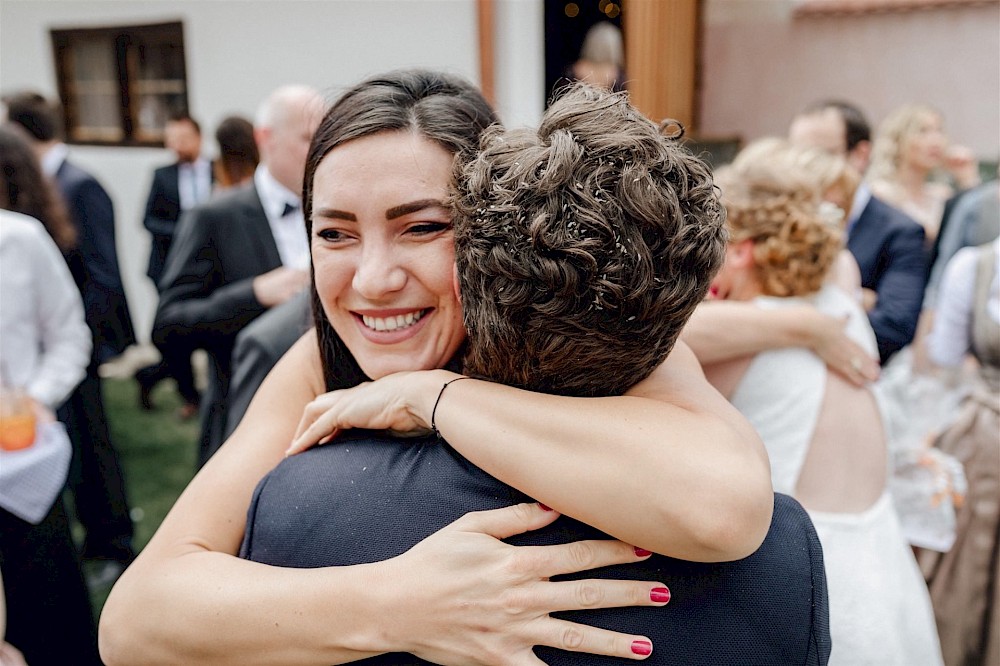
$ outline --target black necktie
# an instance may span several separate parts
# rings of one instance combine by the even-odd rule
[[[299,209],[299,205],[286,202],[283,210],[281,216],[282,218],[286,217],[291,214],[297,212]]]

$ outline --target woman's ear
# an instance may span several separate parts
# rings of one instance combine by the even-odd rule
[[[459,278],[458,273],[457,264],[453,264],[452,281],[453,291],[457,301],[461,304],[461,295]]]
[[[752,267],[754,263],[753,253],[754,243],[753,239],[745,239],[734,244],[733,249],[733,257],[734,265],[740,268]]]

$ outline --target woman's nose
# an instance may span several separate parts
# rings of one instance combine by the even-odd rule
[[[399,259],[396,251],[391,245],[378,243],[369,243],[364,246],[354,273],[353,286],[358,293],[369,300],[377,300],[402,289],[406,285],[407,273]]]

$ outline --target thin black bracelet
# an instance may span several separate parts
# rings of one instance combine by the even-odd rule
[[[436,399],[433,407],[430,426],[432,431],[438,438],[442,438],[441,434],[436,425],[436,412],[442,396],[446,388],[451,384],[457,381],[471,378],[467,376],[459,376],[461,377],[454,378],[444,383]]]

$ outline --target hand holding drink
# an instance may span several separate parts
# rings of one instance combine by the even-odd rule
[[[38,418],[34,400],[27,395],[22,388],[2,387],[0,391],[0,449],[11,451],[24,449],[34,444]]]

